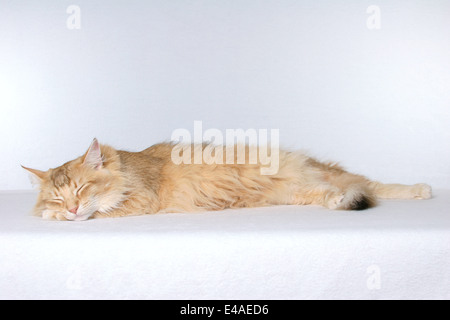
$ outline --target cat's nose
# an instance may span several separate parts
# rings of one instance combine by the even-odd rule
[[[75,207],[71,209],[69,209],[69,212],[74,213],[72,214],[76,214],[78,209],[78,206]]]

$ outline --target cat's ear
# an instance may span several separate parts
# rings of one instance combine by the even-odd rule
[[[100,146],[97,139],[95,137],[84,157],[83,164],[84,165],[90,166],[97,170],[102,168],[103,164],[103,161],[101,153]]]
[[[33,186],[39,185],[45,177],[46,176],[46,172],[35,169],[24,167],[26,166],[21,165],[21,167],[29,172],[30,182],[31,182]]]

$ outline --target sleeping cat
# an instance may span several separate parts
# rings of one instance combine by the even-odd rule
[[[336,164],[320,162],[299,152],[279,151],[279,171],[273,175],[261,175],[259,164],[175,164],[171,159],[172,150],[176,144],[170,143],[158,144],[140,152],[130,152],[117,150],[107,145],[100,145],[95,138],[85,154],[56,168],[42,171],[25,167],[39,183],[40,191],[34,210],[35,214],[45,219],[70,220],[86,220],[92,218],[150,214],[160,212],[189,212],[275,205],[321,205],[329,209],[362,210],[375,206],[377,199],[429,199],[431,195],[431,187],[425,184],[418,184],[410,186],[397,184],[383,184],[346,171]],[[193,147],[204,149],[208,146],[199,144]]]

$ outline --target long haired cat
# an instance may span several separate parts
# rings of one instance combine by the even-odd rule
[[[113,217],[148,214],[160,212],[187,212],[276,205],[321,205],[329,209],[362,210],[375,206],[377,199],[427,199],[431,197],[431,187],[425,184],[418,184],[410,186],[395,184],[383,184],[346,171],[336,164],[320,162],[299,152],[279,151],[279,168],[277,173],[272,175],[261,175],[259,164],[175,164],[171,159],[171,153],[176,144],[170,143],[157,144],[140,152],[130,152],[118,150],[106,145],[100,145],[95,138],[85,154],[56,168],[42,171],[25,167],[39,183],[40,191],[34,210],[35,214],[45,219],[72,220],[85,220],[90,218]],[[206,148],[208,145],[193,145],[194,148]]]

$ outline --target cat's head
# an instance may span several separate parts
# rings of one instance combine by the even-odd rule
[[[35,213],[45,218],[52,218],[58,215],[68,220],[86,220],[96,212],[106,213],[115,208],[124,200],[124,192],[119,188],[122,184],[120,172],[120,163],[117,154],[113,148],[100,145],[95,138],[85,154],[56,168],[45,171],[22,167],[31,173],[32,180],[40,185],[40,193],[35,208]]]

